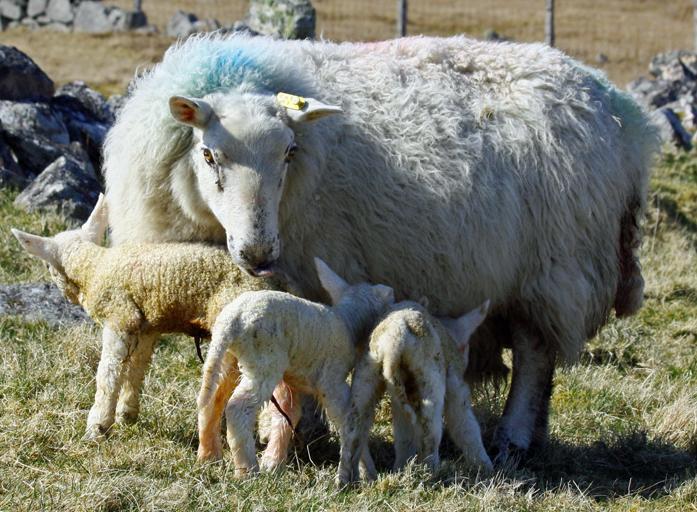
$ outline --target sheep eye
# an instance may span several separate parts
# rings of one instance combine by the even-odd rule
[[[215,165],[215,160],[212,153],[208,148],[204,148],[203,151],[203,155],[205,160],[207,164],[211,166]]]
[[[296,144],[292,143],[286,150],[284,160],[285,163],[289,163],[293,158],[298,149],[298,147]]]

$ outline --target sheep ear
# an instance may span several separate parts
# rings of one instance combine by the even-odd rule
[[[472,335],[485,319],[489,309],[490,301],[486,300],[483,304],[473,310],[458,318],[454,319],[442,319],[444,324],[455,341],[459,349],[462,351],[466,348]]]
[[[182,96],[172,96],[169,100],[169,105],[170,111],[175,120],[183,124],[202,129],[208,124],[212,113],[212,109],[210,105],[203,100],[184,97]]]
[[[284,108],[289,118],[295,122],[307,122],[317,120],[327,116],[343,113],[343,109],[339,106],[329,105],[313,98],[306,98],[281,92],[276,95],[276,100],[279,105]]]
[[[333,304],[337,304],[349,286],[349,284],[333,271],[324,261],[319,258],[315,257],[314,260],[315,265],[321,285],[329,294]]]
[[[104,194],[100,194],[97,202],[89,218],[83,225],[81,229],[85,240],[96,244],[101,245],[108,225],[108,210]]]
[[[60,267],[60,262],[57,255],[57,249],[55,241],[52,239],[31,234],[15,229],[11,229],[12,234],[15,236],[25,250],[32,255],[37,257],[45,261],[55,267]]]

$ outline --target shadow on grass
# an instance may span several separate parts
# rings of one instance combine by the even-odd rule
[[[578,489],[585,495],[599,502],[624,496],[641,496],[647,499],[657,499],[669,494],[684,482],[697,476],[697,454],[687,452],[665,442],[651,440],[641,431],[618,437],[611,441],[598,441],[588,445],[578,445],[552,440],[541,451],[520,461],[517,469],[506,469],[498,477],[524,482],[522,492],[533,489],[537,492],[549,492],[562,491],[569,488]],[[338,465],[339,446],[336,437],[326,432],[304,443],[296,443],[294,451],[289,458],[291,468],[295,469],[307,463],[321,467]],[[371,452],[379,472],[390,471],[394,458],[392,444],[381,438],[372,436],[370,443]],[[461,457],[460,453],[445,435],[441,450],[442,459],[456,461]],[[433,485],[449,485],[448,475],[441,474],[432,481]]]
[[[697,454],[687,452],[661,440],[650,440],[645,432],[639,431],[609,441],[601,440],[589,445],[576,445],[553,440],[541,451],[535,455],[527,457],[511,476],[526,476],[538,490],[553,491],[570,486],[581,490],[587,495],[599,501],[629,495],[638,495],[645,498],[656,499],[668,494],[682,483],[697,476]]]

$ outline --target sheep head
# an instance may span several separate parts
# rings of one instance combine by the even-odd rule
[[[201,98],[174,96],[169,99],[170,113],[176,121],[192,128],[192,138],[190,158],[191,166],[174,173],[173,181],[180,205],[191,218],[197,218],[201,212],[195,209],[204,204],[226,231],[228,249],[234,262],[248,273],[259,277],[273,273],[273,264],[280,257],[279,206],[285,185],[287,172],[296,152],[304,150],[296,145],[296,130],[300,125],[342,112],[341,108],[325,104],[317,100],[281,93],[277,95],[231,91],[214,93]],[[182,180],[181,186],[176,185],[178,180]]]

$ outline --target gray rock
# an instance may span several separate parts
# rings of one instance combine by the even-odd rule
[[[57,144],[68,144],[70,140],[68,131],[60,116],[53,112],[49,104],[45,103],[37,103],[0,101],[0,121],[6,133],[14,137],[32,134],[42,136]]]
[[[48,5],[48,0],[29,0],[27,7],[27,16],[33,17],[37,17],[37,16],[45,13]]]
[[[12,100],[16,101],[37,98],[44,98],[52,96],[54,92],[54,84],[46,74],[25,54],[19,50],[10,46],[0,45],[0,100]]]
[[[670,143],[687,150],[692,149],[691,136],[683,126],[678,115],[670,108],[663,107],[651,113],[652,120],[659,129],[659,133],[661,138],[664,143]]]
[[[196,33],[211,32],[221,29],[222,25],[218,21],[214,19],[205,19],[196,21],[193,25],[194,30]]]
[[[74,19],[74,15],[73,8],[69,0],[49,0],[48,6],[46,12],[47,16],[53,20],[60,23],[71,23]]]
[[[168,23],[166,29],[166,34],[171,37],[183,38],[195,33],[196,31],[194,24],[199,20],[195,14],[177,10]]]
[[[70,218],[81,220],[87,219],[99,195],[100,187],[92,165],[84,152],[75,151],[74,155],[61,156],[44,170],[34,181],[16,197],[14,204],[27,211],[56,211]]]
[[[245,20],[248,25],[254,30],[264,34],[279,38],[290,39],[299,39],[314,38],[315,34],[316,16],[315,10],[309,0],[251,0],[248,14]]]
[[[109,17],[109,9],[100,2],[94,1],[85,1],[80,3],[77,7],[73,26],[76,31],[91,33],[108,33],[112,31],[113,27]]]
[[[127,31],[146,26],[147,24],[147,17],[143,11],[126,11],[120,8],[111,6],[106,6],[97,1],[83,1],[78,5],[75,13],[74,28],[77,31],[92,33],[107,33],[115,31]]]
[[[56,22],[52,22],[50,23],[45,25],[45,28],[56,32],[61,32],[66,33],[71,32],[71,27],[68,25],[61,23]]]
[[[40,28],[40,26],[38,22],[34,19],[32,18],[26,17],[21,20],[21,25],[31,30],[35,30],[39,28]]]
[[[685,51],[672,51],[658,54],[651,60],[649,67],[649,71],[654,77],[673,82],[681,82],[687,80],[694,80],[697,76],[695,66],[697,64],[695,54]]]
[[[109,109],[112,115],[115,119],[119,112],[123,107],[127,100],[127,96],[123,95],[113,95],[108,98],[107,103]]]
[[[48,16],[41,14],[43,15],[39,15],[35,18],[39,25],[44,26],[48,25],[53,22],[52,21]]]
[[[25,174],[16,162],[11,149],[0,132],[0,187],[11,187],[20,189],[25,187],[29,183],[30,177]]]
[[[660,79],[652,80],[645,77],[641,77],[627,84],[627,90],[639,101],[649,108],[658,108],[676,100],[678,92],[675,86],[666,80]]]
[[[78,141],[86,151],[95,169],[101,169],[102,157],[102,147],[109,128],[113,122],[114,117],[106,100],[98,93],[88,88],[84,83],[75,82],[64,87],[51,101],[51,105],[54,111],[62,117],[64,123],[68,128],[71,141]],[[71,92],[76,94],[59,94],[62,92]]]
[[[262,34],[254,30],[250,27],[245,22],[241,21],[237,21],[228,29],[232,32],[241,32],[251,36],[257,36]]]
[[[15,20],[11,21],[10,20],[7,24],[5,28],[8,29],[15,29],[21,27],[21,23],[19,21]]]
[[[117,8],[112,8],[109,14],[109,20],[114,31],[129,31],[148,26],[147,25],[147,15],[142,11],[127,11]]]
[[[25,16],[25,12],[26,2],[19,2],[11,0],[0,0],[0,14],[5,18],[12,20],[21,20]]]
[[[53,283],[24,283],[12,285],[0,285],[0,317],[7,316],[19,316],[28,321],[42,321],[53,327],[68,323],[90,322],[89,318],[80,306],[70,303]]]
[[[74,81],[60,87],[56,92],[56,97],[67,96],[74,98],[91,114],[98,120],[105,123],[113,123],[114,118],[106,99],[102,94],[92,89],[83,81]]]

